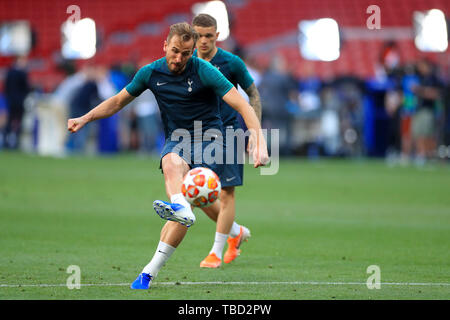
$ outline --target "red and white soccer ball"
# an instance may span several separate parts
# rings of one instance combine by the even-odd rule
[[[198,167],[188,171],[183,179],[182,188],[182,193],[188,202],[195,207],[205,207],[210,205],[218,199],[220,194],[221,188],[220,180],[216,173],[210,169],[203,167]]]

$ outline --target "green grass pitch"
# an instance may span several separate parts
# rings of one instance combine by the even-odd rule
[[[199,269],[199,263],[209,252],[214,239],[215,225],[199,209],[195,210],[197,221],[147,292],[130,290],[129,285],[153,255],[164,222],[152,210],[152,200],[166,198],[158,159],[125,155],[114,157],[79,157],[55,159],[5,152],[0,154],[0,300],[13,299],[259,299],[450,299],[450,166],[437,164],[422,168],[406,167],[389,168],[381,161],[324,160],[312,162],[303,159],[281,160],[278,175],[263,176],[248,164],[245,169],[245,186],[237,189],[237,221],[249,227],[252,233],[250,241],[242,245],[242,254],[237,260],[216,270]],[[70,275],[66,272],[69,265],[78,265],[81,271],[81,289],[68,289],[65,284]],[[367,268],[372,265],[380,266],[381,289],[370,289],[365,285],[368,278]]]

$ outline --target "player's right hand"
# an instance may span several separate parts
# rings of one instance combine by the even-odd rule
[[[69,119],[68,122],[67,127],[68,125],[68,130],[72,133],[74,133],[81,129],[86,123],[86,121],[81,117],[77,118]]]

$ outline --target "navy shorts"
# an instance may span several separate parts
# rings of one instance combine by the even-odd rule
[[[162,171],[162,160],[165,155],[169,153],[173,153],[177,154],[188,164],[190,168],[202,167],[206,167],[214,171],[218,176],[223,187],[222,181],[226,181],[225,176],[223,176],[224,170],[224,160],[225,148],[223,142],[217,139],[213,141],[205,141],[201,142],[185,143],[168,139],[167,139],[161,153],[160,168]]]
[[[227,135],[227,129],[236,130],[235,128],[241,126],[230,126],[232,125],[226,127],[225,134],[225,164],[223,174],[223,179],[221,179],[221,185],[226,187],[231,186],[239,186],[243,184],[243,165],[245,157],[244,153],[245,147],[245,140],[239,138],[235,135]]]

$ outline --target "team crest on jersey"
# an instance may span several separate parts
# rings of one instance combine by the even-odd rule
[[[189,77],[187,80],[188,86],[189,84],[188,91],[188,92],[192,92],[192,86],[193,82]]]

